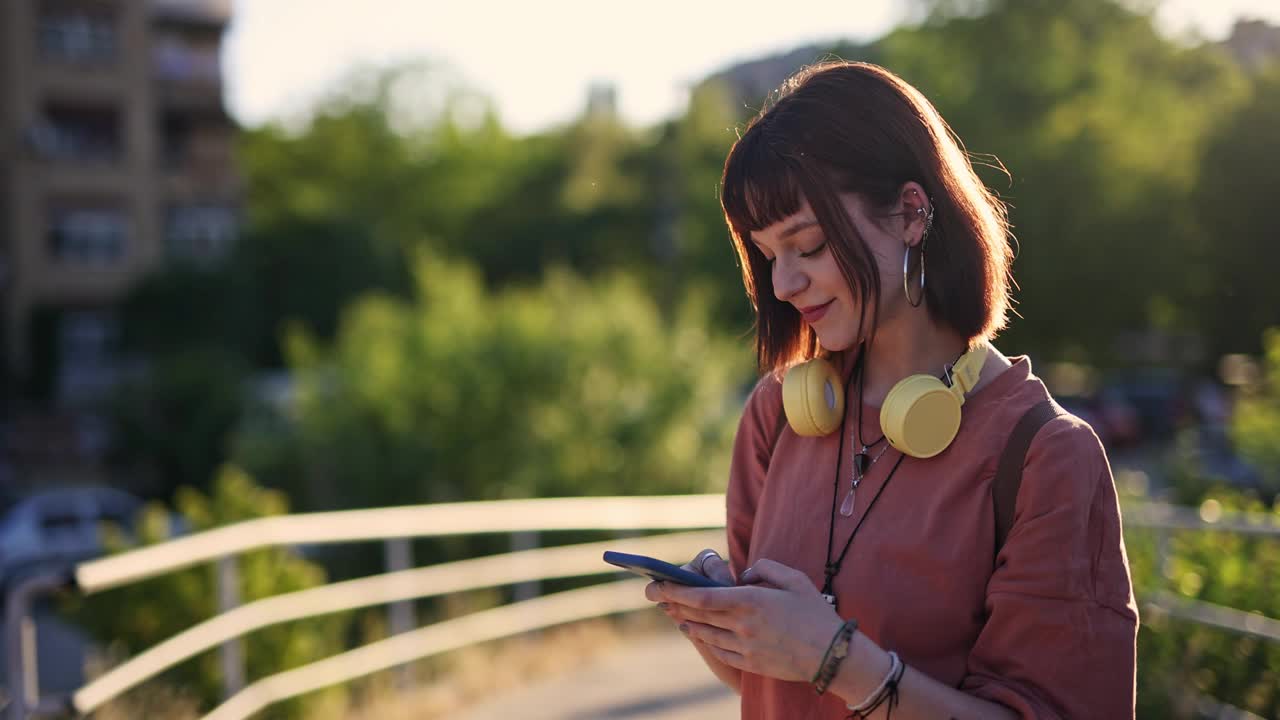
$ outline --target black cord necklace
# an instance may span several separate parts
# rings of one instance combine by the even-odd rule
[[[842,416],[832,498],[828,538],[824,568],[824,583],[821,593],[823,597],[833,608],[837,607],[837,600],[834,594],[833,579],[840,569],[854,538],[906,456],[901,454],[878,489],[846,541],[839,555],[833,563],[832,558],[836,512],[836,502],[839,490],[840,468],[843,451],[845,430],[844,425],[846,419]],[[863,385],[862,374],[865,370],[865,356],[867,351],[865,344],[860,351],[858,360],[854,372],[858,374],[857,421],[859,427],[856,431],[859,437],[862,418]],[[866,458],[865,451],[870,448],[864,444],[863,451],[856,455],[854,460],[856,477],[861,480],[861,470],[869,469],[869,464],[864,468],[858,468],[858,457]],[[883,435],[880,439],[871,445],[872,447],[885,439]],[[847,398],[849,387],[847,382],[846,393]]]
[[[878,453],[873,458],[869,452],[887,439],[883,432],[878,439],[868,444],[861,440],[863,385],[863,377],[860,370],[857,374],[858,388],[858,400],[857,419],[855,426],[854,435],[851,439],[857,449],[852,457],[852,472],[849,490],[840,506],[840,515],[846,517],[852,516],[857,489],[870,468],[875,465],[889,448],[888,444]],[[861,354],[857,366],[861,368]]]

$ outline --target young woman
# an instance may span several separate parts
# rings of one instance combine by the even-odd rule
[[[1051,410],[1013,466],[1022,470],[1008,527],[999,528],[993,484],[1015,428],[1034,408],[1054,408],[1026,357],[1007,358],[989,343],[1008,313],[1011,257],[1004,206],[979,181],[949,127],[920,92],[880,66],[839,62],[810,67],[785,83],[774,103],[751,122],[726,159],[721,201],[757,318],[757,354],[763,376],[751,395],[737,431],[727,499],[728,559],[704,550],[687,567],[733,587],[706,589],[654,582],[646,591],[691,639],[713,673],[742,695],[742,718],[1133,718],[1137,617],[1113,482],[1105,452],[1087,423]]]

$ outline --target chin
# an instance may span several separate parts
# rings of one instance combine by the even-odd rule
[[[842,335],[838,337],[819,333],[818,338],[819,345],[826,351],[831,352],[840,352],[854,347],[857,344],[856,335]]]

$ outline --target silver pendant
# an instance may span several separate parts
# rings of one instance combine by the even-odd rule
[[[855,493],[856,485],[850,489],[843,502],[839,510],[840,514],[845,517],[852,517],[854,506]]]
[[[837,600],[834,595],[825,593],[820,593],[825,601],[834,608],[835,608],[837,604]]]

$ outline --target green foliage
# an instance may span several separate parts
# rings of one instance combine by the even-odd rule
[[[1264,717],[1280,717],[1280,645],[1148,612],[1139,639],[1139,717],[1190,717],[1194,694],[1206,694]],[[1163,533],[1130,528],[1126,538],[1135,587],[1139,597],[1160,591],[1280,619],[1280,543],[1277,538],[1200,530]],[[1233,418],[1232,438],[1242,454],[1265,473],[1260,501],[1257,490],[1242,491],[1230,488],[1223,479],[1211,476],[1199,462],[1198,449],[1192,435],[1181,436],[1168,463],[1175,502],[1200,509],[1201,517],[1210,520],[1225,514],[1248,513],[1257,520],[1280,524],[1280,496],[1276,491],[1277,449],[1280,445],[1280,331],[1271,330],[1263,343],[1269,349],[1264,384],[1240,401]]]
[[[1263,490],[1267,497],[1280,497],[1280,328],[1269,330],[1265,335],[1266,363],[1262,385],[1239,401],[1232,419],[1231,435],[1243,457],[1262,473],[1264,485]]]
[[[407,246],[461,235],[464,221],[502,188],[513,162],[514,139],[505,133],[488,102],[456,86],[443,72],[429,66],[410,65],[385,73],[356,72],[337,87],[345,92],[323,103],[299,133],[275,125],[248,131],[242,139],[241,154],[249,186],[249,218],[252,225],[270,227],[299,221],[336,222],[363,226],[373,240],[373,249],[387,258],[399,254]]]
[[[624,277],[588,283],[564,272],[551,272],[541,286],[488,295],[476,272],[463,263],[431,259],[418,263],[418,296],[412,304],[384,296],[369,296],[349,311],[331,348],[300,331],[292,335],[290,355],[297,386],[292,424],[276,424],[278,446],[257,431],[241,438],[240,457],[247,465],[276,463],[277,481],[319,506],[362,506],[469,499],[703,491],[723,484],[734,417],[734,385],[742,379],[747,352],[708,335],[701,303],[690,297],[666,324],[642,288]],[[289,480],[280,474],[290,471],[303,473]]]
[[[676,286],[705,287],[711,294],[715,319],[719,327],[747,329],[753,319],[752,308],[746,296],[719,202],[719,186],[724,160],[737,136],[740,118],[731,104],[728,88],[718,83],[708,83],[695,88],[691,95],[687,112],[667,125],[664,136],[655,149],[658,162],[660,208],[667,214],[659,216],[667,223],[658,227],[667,243],[658,256],[667,263],[669,283]]]
[[[1008,201],[1020,251],[1015,268],[1021,317],[1008,332],[1010,346],[1059,357],[1074,351],[1103,364],[1130,361],[1113,342],[1124,333],[1152,328],[1164,331],[1199,329],[1194,288],[1205,283],[1198,243],[1219,241],[1215,235],[1201,236],[1191,198],[1209,133],[1247,97],[1247,80],[1215,49],[1185,47],[1158,34],[1149,17],[1112,0],[993,0],[982,3],[942,3],[932,20],[921,27],[896,31],[882,41],[886,64],[918,86],[935,104],[971,150],[997,155],[1012,172],[1012,183],[1000,173],[983,171],[984,179]],[[1240,161],[1255,166],[1267,162],[1258,156]]]
[[[1208,338],[1207,351],[1249,351],[1279,299],[1265,276],[1266,193],[1248,190],[1275,185],[1274,145],[1280,83],[1273,75],[1248,76],[1217,48],[1174,41],[1158,33],[1149,13],[1117,0],[932,0],[922,25],[897,30],[870,47],[835,47],[877,59],[922,88],[972,149],[1000,157],[1013,176],[981,168],[982,177],[1010,201],[1019,241],[1019,313],[1005,343],[1022,351],[1111,365],[1132,362],[1130,347],[1119,341],[1137,332],[1190,333]],[[628,129],[609,116],[593,115],[527,138],[508,135],[489,103],[432,66],[409,66],[388,73],[356,73],[298,129],[271,126],[247,132],[241,151],[249,181],[249,219],[256,234],[269,236],[300,225],[360,228],[364,240],[351,242],[351,266],[383,268],[368,276],[376,287],[406,296],[412,285],[393,269],[408,266],[420,247],[474,262],[491,288],[534,282],[550,267],[565,266],[587,275],[627,270],[655,289],[661,306],[685,292],[709,292],[715,322],[739,332],[751,321],[715,195],[723,158],[748,110],[764,98],[734,99],[735,89],[709,82],[695,86],[687,112],[647,133]],[[306,262],[310,244],[289,241],[277,257]],[[1227,320],[1217,314],[1225,302],[1236,309]]]
[[[134,655],[217,614],[216,570],[212,565],[175,572],[77,601],[72,611],[79,622],[115,650]],[[347,620],[346,616],[326,616],[262,629],[245,638],[246,675],[248,682],[340,652]],[[247,520],[287,513],[289,504],[282,493],[262,488],[235,466],[226,466],[218,474],[211,497],[185,487],[175,495],[175,508],[193,532]],[[245,554],[238,559],[241,601],[246,602],[324,584],[325,571],[288,549],[272,548]],[[222,699],[222,680],[217,651],[209,651],[177,666],[163,675],[173,684],[194,691],[209,707]],[[152,504],[140,518],[137,542],[127,542],[117,536],[111,544],[121,551],[171,539],[171,513],[162,505]],[[340,705],[345,693],[339,688],[308,695],[304,699],[273,706],[263,717],[280,718],[311,718]]]
[[[1190,274],[1199,280],[1194,290],[1196,316],[1212,350],[1218,353],[1239,352],[1255,354],[1263,349],[1258,344],[1262,329],[1280,322],[1280,283],[1275,282],[1274,269],[1280,266],[1280,244],[1275,242],[1275,188],[1280,187],[1280,132],[1280,66],[1274,66],[1271,71],[1254,77],[1251,96],[1239,110],[1226,116],[1208,139],[1192,201],[1197,210],[1199,229],[1195,243],[1196,262],[1204,271]]]
[[[1190,717],[1194,694],[1204,694],[1264,717],[1280,717],[1280,645],[1148,611],[1139,636],[1138,717]],[[1165,540],[1165,553],[1160,553],[1160,537],[1149,531],[1130,529],[1126,537],[1135,587],[1140,597],[1159,590],[1274,618],[1280,617],[1280,544],[1274,539],[1200,530],[1171,533]],[[1273,522],[1280,522],[1280,506],[1268,507],[1248,497],[1226,490],[1215,490],[1204,501],[1202,514],[1245,511],[1271,516]]]
[[[115,390],[110,408],[113,443],[111,460],[126,478],[123,484],[136,493],[147,497],[168,498],[180,485],[203,488],[227,455],[229,436],[240,415],[246,366],[241,357],[214,344],[194,343],[153,355],[151,371],[140,379],[127,382]]]

